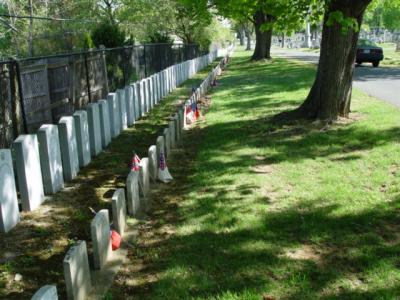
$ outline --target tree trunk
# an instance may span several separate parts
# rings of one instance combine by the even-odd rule
[[[283,32],[282,36],[281,47],[284,48],[285,46],[285,35]]]
[[[28,0],[29,10],[29,24],[28,43],[28,54],[31,58],[34,54],[33,49],[33,12],[32,0]]]
[[[239,37],[240,45],[240,46],[244,46],[245,44],[245,42],[244,37],[245,39],[244,32],[242,27],[241,25],[237,31],[238,37]]]
[[[250,51],[251,49],[251,34],[249,30],[245,30],[246,40],[247,38],[247,44],[246,51]]]
[[[274,22],[274,18],[272,16],[268,15],[261,11],[259,11],[254,14],[253,18],[255,27],[256,38],[256,42],[255,49],[252,58],[254,60],[271,59],[270,50],[271,50],[272,34],[272,27]],[[266,30],[262,30],[261,27],[264,24],[268,24],[270,29]]]
[[[335,22],[328,27],[327,23],[330,13],[338,11],[342,12],[345,17],[355,18],[360,28],[365,10],[371,0],[356,0],[350,2],[346,0],[337,0],[331,2],[325,14],[323,28],[320,57],[316,78],[307,98],[295,113],[300,115],[301,117],[324,120],[329,122],[336,120],[339,116],[348,117],[350,111],[350,107],[352,88],[352,79],[354,71],[356,51],[356,47],[359,35],[358,31],[350,28],[344,33],[341,25]]]

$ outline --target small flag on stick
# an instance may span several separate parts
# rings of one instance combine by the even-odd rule
[[[133,153],[131,164],[131,171],[133,171],[138,172],[140,169],[140,165],[141,161],[138,155],[134,152]]]
[[[168,168],[166,164],[164,153],[161,150],[159,159],[158,178],[159,180],[165,183],[168,183],[173,180],[173,178],[169,172]]]

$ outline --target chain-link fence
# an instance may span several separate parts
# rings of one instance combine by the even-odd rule
[[[88,103],[97,101],[106,97],[109,91],[113,91],[135,81],[149,76],[179,62],[195,58],[204,54],[197,45],[169,44],[148,44],[108,49],[98,49],[91,51],[41,57],[27,58],[18,60],[0,61],[0,148],[8,147],[17,136],[22,133],[34,133],[43,123],[56,123],[63,115],[72,115],[74,111],[85,107]]]

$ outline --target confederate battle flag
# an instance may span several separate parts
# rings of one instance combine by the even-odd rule
[[[166,163],[164,154],[161,150],[159,159],[158,178],[159,180],[165,183],[168,183],[173,180],[173,178],[169,172]]]
[[[131,164],[131,171],[133,171],[138,172],[140,169],[140,163],[141,161],[138,155],[134,152],[133,153]]]

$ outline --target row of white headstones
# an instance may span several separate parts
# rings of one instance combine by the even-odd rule
[[[72,117],[62,117],[57,125],[43,125],[36,135],[23,135],[17,138],[12,147],[16,159],[17,173],[23,209],[28,211],[35,210],[44,200],[44,194],[53,194],[64,188],[64,180],[69,181],[77,176],[80,168],[89,164],[92,157],[98,154],[118,135],[146,114],[174,89],[213,61],[218,55],[217,51],[207,55],[175,65],[149,77],[108,95],[107,100],[101,100],[97,103],[89,104],[86,110],[76,111]],[[156,144],[149,147],[148,156],[141,160],[140,172],[131,171],[127,178],[126,189],[117,189],[112,198],[113,227],[122,237],[125,231],[127,213],[134,217],[146,210],[146,201],[150,188],[150,180],[156,182],[160,155],[162,150],[167,158],[172,150],[181,140],[182,130],[186,125],[185,106],[182,106],[172,117],[162,135],[157,138]],[[78,241],[68,252],[63,262],[68,299],[86,299],[92,287],[86,241]],[[1,230],[7,232],[19,222],[19,215],[12,163],[11,150],[0,150],[0,168]],[[101,270],[108,261],[111,252],[109,212],[106,208],[96,213],[91,223],[91,236],[93,244],[94,269]],[[221,65],[225,63],[225,58],[209,74],[187,102],[195,102],[207,92],[215,78],[221,74]],[[55,286],[47,285],[37,291],[32,299],[57,299],[57,290]],[[226,49],[226,56],[231,53]]]

